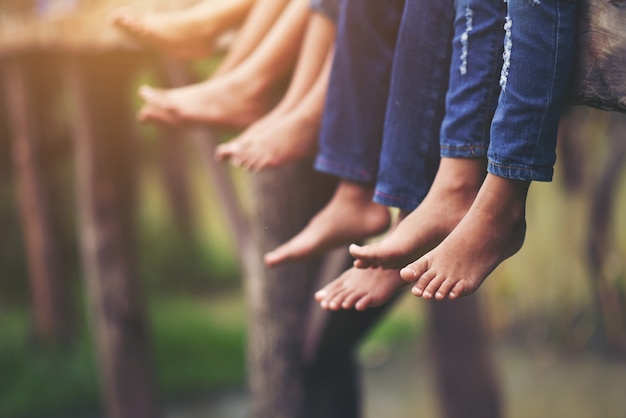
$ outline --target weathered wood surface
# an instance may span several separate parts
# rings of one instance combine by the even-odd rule
[[[68,285],[62,276],[59,261],[59,252],[54,232],[51,206],[51,195],[47,189],[42,164],[42,141],[44,126],[42,116],[45,110],[38,108],[39,102],[34,94],[33,80],[28,77],[31,73],[25,63],[10,59],[3,67],[3,86],[6,93],[7,106],[13,139],[13,158],[17,183],[20,218],[25,237],[35,329],[35,336],[38,342],[44,344],[67,342],[71,336],[74,324]]]
[[[614,110],[626,112],[626,0],[580,0],[580,8],[577,32],[577,52],[573,78],[573,85],[571,95],[572,102],[608,110]]]

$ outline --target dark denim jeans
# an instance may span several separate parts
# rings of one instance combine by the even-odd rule
[[[488,157],[488,172],[503,177],[520,180],[550,181],[552,177],[559,117],[569,83],[573,62],[576,4],[575,0],[458,0],[456,4],[455,30],[447,107],[441,135],[441,157]]]
[[[453,0],[407,0],[398,37],[392,75],[378,175],[374,199],[378,203],[410,211],[419,205],[429,190],[439,165],[439,135],[445,111],[445,100],[448,83],[451,52],[452,23],[454,15]]]
[[[338,27],[335,56],[332,68],[320,135],[320,149],[315,162],[316,169],[345,179],[374,186],[378,171],[378,163],[381,145],[391,70],[397,36],[404,0],[344,0],[341,5]]]
[[[412,210],[418,205],[430,187],[439,162],[439,131],[444,112],[444,99],[447,86],[453,14],[452,0],[409,0],[405,2],[396,0],[345,0],[339,18],[336,56],[333,66],[320,138],[320,150],[315,163],[316,169],[348,180],[376,186],[374,200],[382,204]]]

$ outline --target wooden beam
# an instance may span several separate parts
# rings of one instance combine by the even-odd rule
[[[571,99],[572,103],[585,105],[607,110],[626,112],[626,0],[579,0],[579,19],[577,31],[576,61],[574,69]]]

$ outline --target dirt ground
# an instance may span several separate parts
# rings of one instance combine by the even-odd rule
[[[494,352],[498,368],[505,410],[505,418],[553,418],[557,417],[578,418],[626,418],[626,363],[603,360],[593,355],[578,356],[573,358],[561,358],[547,352],[533,352],[518,346],[503,345],[496,348]],[[365,418],[434,418],[438,417],[437,402],[427,356],[413,343],[408,342],[391,350],[381,347],[363,359],[364,395]],[[248,400],[244,390],[208,396],[203,399],[170,406],[166,418],[248,418]]]

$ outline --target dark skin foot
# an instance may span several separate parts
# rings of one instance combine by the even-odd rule
[[[373,189],[353,182],[341,181],[333,197],[327,206],[311,220],[304,230],[286,243],[265,255],[265,263],[269,266],[274,266],[288,260],[299,259],[315,256],[337,246],[351,242],[358,241],[379,234],[388,228],[390,221],[390,215],[387,208],[371,201]]]
[[[486,163],[484,159],[460,159],[442,158],[438,173],[428,194],[419,207],[405,217],[392,232],[379,242],[364,246],[353,244],[349,247],[351,255],[356,258],[355,267],[362,268],[377,266],[389,269],[400,269],[436,246],[448,235],[468,211],[484,179]]]
[[[525,205],[529,182],[506,179],[489,174],[486,179],[469,211],[450,235],[436,248],[401,270],[401,276],[405,281],[416,282],[412,290],[413,294],[428,299],[434,298],[440,300],[447,298],[453,299],[470,294],[477,290],[488,275],[503,261],[517,252],[523,244],[526,229],[525,214]]]

